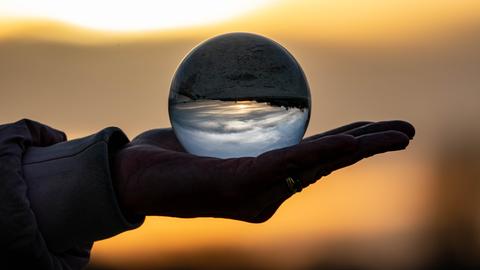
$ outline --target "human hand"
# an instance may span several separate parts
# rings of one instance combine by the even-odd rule
[[[27,195],[27,186],[23,177],[22,166],[23,155],[28,147],[33,146],[45,147],[66,140],[64,133],[34,121],[25,119],[14,123],[0,125],[0,251],[0,262],[5,269],[80,269],[86,265],[89,259],[91,244],[86,242],[85,246],[73,248],[62,253],[54,253],[49,251],[47,244],[41,233]]]
[[[185,152],[171,129],[158,129],[145,132],[137,137],[117,154],[114,163],[114,171],[117,181],[119,199],[125,211],[132,214],[183,217],[221,217],[257,223],[267,221],[285,200],[294,194],[285,181],[288,176],[299,180],[303,188],[336,170],[353,164],[364,158],[385,152],[405,149],[415,132],[411,124],[401,121],[373,122],[358,122],[307,138],[297,145],[267,152],[257,157],[249,157],[222,159],[209,157],[200,157]]]

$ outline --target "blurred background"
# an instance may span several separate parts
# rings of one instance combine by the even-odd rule
[[[201,41],[222,33],[239,31],[254,32],[272,38],[287,48],[301,64],[310,83],[313,110],[306,136],[359,120],[405,119],[415,124],[418,133],[406,151],[377,156],[332,174],[287,201],[272,219],[260,225],[220,219],[180,219],[150,216],[141,228],[95,243],[89,269],[414,269],[480,269],[480,0],[339,0],[147,1],[119,1],[1,0],[0,5],[0,123],[11,122],[26,116],[65,131],[70,138],[86,136],[108,126],[119,126],[131,137],[145,130],[169,126],[167,100],[171,78],[182,58]]]

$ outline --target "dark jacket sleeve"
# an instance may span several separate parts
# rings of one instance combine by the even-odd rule
[[[74,245],[63,252],[54,252],[50,250],[39,228],[35,214],[32,210],[30,201],[27,195],[28,189],[23,172],[22,160],[26,150],[33,145],[46,146],[65,141],[65,135],[59,131],[32,120],[24,119],[13,123],[0,125],[0,269],[6,269],[13,270],[17,269],[62,270],[77,270],[83,268],[89,261],[91,247],[93,243],[88,241]]]
[[[111,127],[84,138],[63,142],[47,147],[29,147],[23,158],[23,174],[28,187],[28,197],[37,221],[39,229],[49,249],[55,253],[63,253],[94,241],[104,239],[137,227],[143,223],[145,217],[130,217],[128,220],[122,212],[117,199],[111,170],[112,156],[124,145],[128,143],[128,139],[120,129]]]

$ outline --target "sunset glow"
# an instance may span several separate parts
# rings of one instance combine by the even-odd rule
[[[252,263],[253,269],[439,269],[425,266],[430,260],[449,259],[444,252],[452,252],[452,259],[467,257],[475,252],[480,266],[480,187],[480,178],[480,128],[478,124],[480,92],[480,0],[181,0],[165,1],[143,0],[83,0],[0,0],[0,124],[11,123],[23,118],[30,118],[65,132],[70,140],[94,134],[106,127],[120,127],[131,140],[147,130],[170,127],[169,102],[172,79],[182,61],[193,48],[212,37],[231,32],[251,32],[270,38],[285,47],[297,60],[308,80],[311,96],[310,111],[288,111],[287,117],[277,107],[269,111],[249,100],[230,101],[227,110],[214,102],[180,102],[180,113],[191,112],[183,126],[210,131],[200,137],[232,147],[231,142],[215,136],[215,130],[230,130],[233,139],[248,142],[260,137],[269,142],[286,135],[283,131],[270,134],[256,130],[279,121],[285,127],[290,119],[310,117],[305,138],[350,123],[360,121],[407,120],[416,127],[417,133],[406,150],[373,157],[347,168],[335,171],[288,199],[267,222],[259,224],[216,218],[176,218],[150,215],[141,227],[94,243],[91,255],[91,270],[170,269],[233,269],[252,269],[236,263]],[[265,116],[256,122],[237,120],[234,116],[252,114]],[[219,186],[228,186],[229,177],[223,177]],[[222,125],[220,118],[232,119],[228,125]],[[280,173],[290,168],[274,168]]]
[[[42,1],[20,0],[8,0],[0,2],[0,16],[27,18],[38,18],[58,21],[94,29],[112,31],[141,31],[174,28],[198,25],[202,25],[225,20],[263,6],[273,0],[245,0],[241,1],[229,0],[222,0],[198,1],[192,0],[158,1],[145,0],[137,1],[96,1],[92,0],[80,1],[68,1],[52,0]]]
[[[41,39],[84,44],[116,42],[141,38],[164,39],[192,37],[201,39],[221,33],[236,31],[261,33],[276,39],[281,38],[328,42],[371,43],[377,44],[386,41],[412,40],[412,38],[427,38],[436,33],[476,23],[480,14],[480,1],[465,0],[435,1],[394,0],[390,1],[367,0],[359,1],[340,0],[336,1],[284,0],[247,0],[243,1],[225,0],[196,1],[192,0],[164,1],[151,1],[147,0],[133,1],[71,1],[49,0],[44,1],[22,0],[0,0],[0,39],[16,37],[33,37]]]

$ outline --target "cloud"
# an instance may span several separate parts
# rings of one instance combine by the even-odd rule
[[[265,103],[259,103],[250,101],[232,102],[206,100],[181,104],[177,104],[171,111],[172,122],[178,138],[189,152],[199,155],[206,156],[228,157],[249,156],[255,156],[269,150],[285,147],[298,143],[303,136],[308,115],[308,110],[302,110],[294,108],[288,110],[283,107],[271,106]]]

